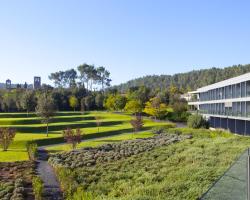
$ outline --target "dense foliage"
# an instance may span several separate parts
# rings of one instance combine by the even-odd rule
[[[144,86],[153,90],[163,90],[168,87],[172,84],[177,86],[180,89],[184,91],[197,89],[197,88],[201,87],[230,78],[249,72],[250,72],[250,64],[246,65],[235,65],[230,67],[222,68],[216,68],[214,67],[210,69],[195,70],[190,72],[185,73],[181,73],[173,75],[151,75],[131,80],[126,83],[121,84],[112,88],[116,89],[122,92],[126,92],[129,88],[137,86]]]
[[[201,128],[208,128],[209,125],[207,121],[202,115],[198,114],[193,114],[195,115],[190,115],[187,122],[188,127],[196,129]]]

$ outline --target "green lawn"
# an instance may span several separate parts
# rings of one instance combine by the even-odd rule
[[[32,113],[27,116],[26,113],[0,113],[0,127],[11,127],[16,129],[17,133],[14,141],[7,152],[0,151],[0,162],[8,162],[24,160],[28,159],[27,153],[25,147],[27,141],[33,140],[37,141],[38,145],[42,145],[57,144],[65,142],[62,136],[62,131],[68,127],[75,128],[80,128],[84,134],[83,139],[90,139],[117,135],[124,134],[124,139],[130,138],[132,135],[125,135],[132,132],[132,129],[130,123],[131,117],[128,115],[118,114],[103,112],[91,112],[83,114],[79,112],[59,112],[54,118],[49,128],[49,137],[47,138],[45,133],[46,127],[36,115]],[[145,119],[145,124],[143,130],[144,131],[150,130],[152,127],[165,124],[167,123],[160,123],[152,122],[151,120]],[[98,130],[96,124],[95,116],[100,116],[102,119],[102,123],[98,133]],[[55,150],[67,150],[68,145],[64,146],[55,147]],[[93,145],[97,144],[98,142],[91,141],[88,145]],[[88,144],[83,142],[79,146],[85,146]]]
[[[96,139],[89,141],[84,141],[77,145],[77,148],[90,147],[95,147],[104,144],[111,143],[120,142],[124,140],[131,140],[139,138],[144,138],[151,137],[153,136],[152,132],[148,131],[144,132],[132,133],[130,133],[113,136],[105,138]],[[47,150],[51,153],[63,151],[68,151],[72,150],[69,144],[64,144],[62,145],[58,145],[50,147],[47,147],[46,150]]]

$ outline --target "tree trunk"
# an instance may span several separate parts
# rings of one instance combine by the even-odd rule
[[[47,132],[46,136],[48,137],[49,129],[48,122],[47,124]]]

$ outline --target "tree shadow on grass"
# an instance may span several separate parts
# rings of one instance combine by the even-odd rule
[[[28,119],[16,120],[0,120],[0,125],[27,125],[38,124],[42,124],[41,119],[37,118],[38,119],[30,119],[26,118]],[[83,121],[83,122],[89,120],[95,120],[95,118],[90,116],[81,116],[83,117],[75,116],[71,116],[67,117],[61,118],[56,118],[56,117],[51,120],[51,123],[64,123],[68,122],[68,123],[72,122],[76,122]]]
[[[82,123],[78,122],[80,123],[72,124],[67,124],[53,125],[49,125],[49,131],[52,132],[56,131],[60,131],[64,130],[69,127],[69,128],[73,129],[80,128],[90,128],[97,127],[96,122],[92,122]],[[43,126],[35,127],[17,127],[16,130],[17,132],[22,133],[45,133],[46,131],[46,127],[44,124]],[[102,126],[111,126],[120,125],[124,122],[122,121],[108,121],[106,122],[102,122]]]
[[[127,129],[122,129],[109,131],[101,132],[98,133],[98,132],[90,134],[83,135],[82,138],[83,142],[84,140],[95,139],[105,137],[118,135],[126,133],[132,133],[133,131],[133,129],[131,128],[125,128]],[[36,140],[38,146],[44,146],[48,145],[55,144],[65,143],[65,141],[63,137],[60,137],[56,138],[48,138]],[[153,126],[147,126],[149,127],[144,127],[140,130],[142,131],[151,130]],[[135,134],[136,136],[136,133]]]
[[[23,118],[37,117],[36,113],[30,113],[29,112],[28,117],[27,117],[27,113],[0,113],[0,118]],[[66,116],[79,115],[83,115],[83,116],[88,114],[90,113],[86,113],[82,114],[81,112],[59,112],[54,116]]]
[[[102,142],[106,143],[119,142],[124,141],[120,139],[119,141],[119,139],[111,140],[112,139],[108,140],[109,139],[105,140],[99,140],[93,141],[99,143],[104,143]]]

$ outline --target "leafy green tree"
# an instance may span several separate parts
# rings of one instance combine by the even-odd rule
[[[119,111],[123,110],[125,106],[127,101],[126,97],[118,94],[114,96],[114,110]]]
[[[125,110],[132,113],[133,114],[137,115],[138,112],[140,115],[141,111],[142,113],[143,107],[141,102],[137,100],[131,100],[127,102],[125,108]]]
[[[115,109],[115,95],[111,94],[109,95],[108,96],[105,100],[104,102],[104,106],[107,110],[114,111]]]
[[[95,103],[97,108],[99,109],[103,109],[104,99],[104,95],[103,94],[99,92],[99,93],[96,94],[95,99]]]
[[[66,70],[64,73],[64,81],[70,88],[75,87],[76,87],[76,83],[77,73],[74,69],[69,69],[71,70]]]
[[[10,91],[6,91],[3,96],[2,101],[2,108],[3,110],[8,112],[12,111],[16,111],[17,110],[16,103],[16,99],[14,93]]]
[[[81,113],[82,111],[83,115],[86,110],[85,102],[85,98],[82,98],[80,103],[81,105]]]
[[[63,87],[65,85],[64,80],[65,82],[64,76],[65,78],[65,72],[61,71],[53,73],[50,74],[49,79],[53,81],[56,87]]]
[[[133,87],[128,90],[127,95],[128,99],[131,100],[138,100],[143,103],[146,103],[144,102],[148,101],[150,94],[150,89],[145,87],[146,86],[141,86],[139,87]]]
[[[156,97],[153,97],[155,98],[151,98],[148,102],[147,101],[144,109],[145,114],[146,112],[147,114],[152,116],[156,119],[161,119],[165,117],[168,112],[168,108],[166,104],[162,103],[161,104],[160,98]]]
[[[84,101],[85,109],[88,110],[89,110],[94,107],[95,103],[94,100],[95,100],[93,96],[86,96],[85,98],[84,96]]]
[[[24,110],[26,110],[27,114],[28,117],[29,112],[33,110],[34,108],[35,110],[36,102],[35,95],[33,91],[29,90],[26,90],[22,96],[21,99],[21,105]]]
[[[7,150],[9,146],[13,140],[15,136],[16,133],[14,129],[8,128],[0,128],[0,144],[2,147],[3,151],[7,151]]]
[[[99,77],[99,81],[101,84],[102,91],[104,91],[105,86],[110,86],[111,79],[110,78],[110,72],[106,70],[103,66],[99,67],[97,69],[97,76]]]
[[[49,124],[52,118],[55,114],[55,108],[54,101],[51,94],[45,92],[40,95],[38,99],[36,110],[37,115],[42,118],[42,123],[45,123],[47,125],[47,129],[46,134],[48,138],[49,130]]]
[[[70,107],[74,109],[74,112],[75,110],[78,106],[79,105],[78,100],[75,96],[71,96],[70,95],[69,100]]]

